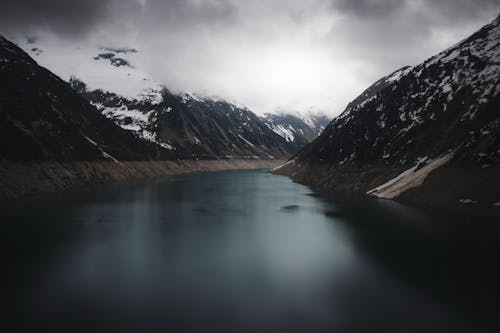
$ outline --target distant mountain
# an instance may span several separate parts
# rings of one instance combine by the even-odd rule
[[[278,113],[274,114],[265,114],[262,118],[268,127],[287,141],[293,148],[297,152],[307,144],[311,142],[318,137],[331,120],[331,118],[321,113],[316,112],[316,113],[311,112],[303,115],[297,114]]]
[[[440,205],[481,205],[491,207],[500,207],[500,17],[465,40],[416,66],[403,68],[378,81],[347,106],[346,110],[331,122],[320,136],[303,150],[298,156],[279,171],[290,175],[300,181],[328,189],[356,191],[384,198],[391,198]]]
[[[136,160],[143,160],[153,158],[174,158],[172,152],[157,145],[149,143],[137,138],[134,134],[124,130],[110,121],[71,88],[69,84],[39,65],[27,54],[14,44],[0,36],[0,160],[4,162],[53,161]]]
[[[269,129],[261,119],[249,110],[224,101],[198,97],[188,94],[173,94],[163,87],[158,98],[151,99],[147,98],[137,99],[127,98],[114,93],[97,90],[89,91],[84,83],[75,78],[71,78],[72,87],[99,109],[104,115],[126,130],[132,131],[142,138],[155,143],[174,152],[178,156],[186,158],[280,158],[288,156],[293,152],[293,148],[286,140]]]
[[[280,158],[287,157],[297,152],[307,143],[316,137],[326,122],[326,117],[321,115],[312,115],[302,118],[289,115],[259,117],[247,108],[219,99],[200,97],[190,94],[175,94],[157,82],[141,68],[138,50],[129,48],[108,48],[64,50],[64,58],[60,54],[38,43],[23,44],[31,54],[70,81],[71,86],[107,117],[124,129],[133,132],[138,136],[172,151],[181,158]],[[280,128],[290,132],[285,134]]]

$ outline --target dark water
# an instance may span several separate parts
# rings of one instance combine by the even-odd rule
[[[129,331],[146,332],[490,332],[500,327],[500,277],[498,273],[500,224],[442,214],[437,215],[383,201],[334,198],[328,201],[311,194],[308,188],[263,171],[238,171],[188,175],[142,184],[90,189],[2,207],[1,236],[2,325],[14,327],[3,331],[70,332]]]

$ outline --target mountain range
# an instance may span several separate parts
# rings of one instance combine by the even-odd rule
[[[155,143],[170,150],[181,159],[245,158],[249,159],[262,158],[283,158],[295,153],[316,137],[331,119],[320,113],[313,113],[301,115],[282,114],[259,116],[244,106],[225,101],[224,99],[204,97],[188,93],[172,93],[168,88],[154,80],[147,71],[141,70],[140,51],[134,48],[109,48],[105,47],[84,49],[79,47],[67,50],[63,56],[52,47],[43,44],[43,42],[30,40],[19,44],[32,56],[63,78],[69,81],[72,87],[108,118],[124,129],[132,132],[142,139]]]
[[[220,99],[201,97],[185,93],[173,93],[140,70],[134,57],[140,51],[130,48],[103,48],[88,50],[76,48],[70,56],[53,57],[48,49],[36,44],[34,40],[21,44],[26,51],[0,35],[0,198],[14,198],[53,190],[66,189],[82,185],[141,178],[186,172],[231,169],[268,168],[297,152],[305,143],[302,132],[317,133],[329,120],[325,117],[313,122],[317,115],[298,120],[294,126],[301,126],[296,131],[290,124],[281,124],[294,132],[293,136],[278,131],[268,118],[257,115],[247,108]],[[54,69],[56,73],[42,66],[38,62]]]
[[[258,115],[245,107],[219,98],[203,97],[188,93],[174,93],[143,70],[135,48],[117,48],[75,49],[60,57],[41,42],[31,40],[17,44],[0,37],[0,157],[3,188],[18,189],[20,182],[12,182],[9,174],[19,167],[12,163],[112,162],[123,167],[119,172],[113,169],[113,177],[124,178],[131,168],[123,163],[134,161],[176,161],[167,168],[183,169],[179,161],[216,160],[277,160],[294,157],[275,171],[320,190],[350,192],[376,197],[430,205],[500,210],[500,17],[467,38],[416,66],[405,66],[375,82],[350,103],[340,115],[332,120],[320,113],[296,114],[279,113]],[[100,178],[100,167],[90,173],[79,168],[71,177],[81,179]],[[143,175],[159,175],[164,167],[150,168],[142,164],[137,170],[149,170]],[[45,174],[33,173],[31,180],[46,177],[48,171],[36,164]],[[59,182],[65,173],[58,167],[57,178]],[[38,62],[54,71],[41,67]]]

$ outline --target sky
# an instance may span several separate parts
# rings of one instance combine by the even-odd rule
[[[92,45],[104,47],[135,47],[140,51],[142,68],[171,90],[177,92],[190,92],[208,96],[216,96],[245,105],[256,112],[319,110],[334,115],[341,113],[345,106],[373,82],[405,65],[415,65],[466,37],[495,18],[500,12],[500,0],[226,0],[3,0],[0,15],[0,33],[14,40],[27,37],[57,39],[61,45]]]

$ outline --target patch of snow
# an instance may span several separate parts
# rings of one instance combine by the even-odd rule
[[[310,127],[313,128],[315,128],[315,123],[312,118],[311,115],[304,115],[299,113],[298,115],[303,121],[305,123]]]
[[[273,126],[272,127],[271,129],[277,134],[282,137],[288,142],[292,142],[296,139],[295,138],[293,131],[288,128],[286,128],[282,125],[281,124]]]
[[[85,139],[100,150],[103,157],[107,159],[109,159],[116,163],[121,165],[126,168],[130,170],[130,168],[112,156],[106,152],[94,141],[88,137],[86,136],[84,136]]]
[[[411,70],[414,68],[412,67],[407,67],[409,68],[402,69],[397,71],[386,78],[386,82],[391,83],[398,81],[404,76],[411,72]]]
[[[295,164],[295,160],[292,159],[292,160],[287,161],[287,162],[272,169],[271,171],[277,171],[284,167],[288,166],[289,165],[293,165]]]
[[[160,146],[169,150],[176,150],[174,149],[176,148],[171,145],[164,142],[157,142]]]
[[[254,147],[256,146],[242,136],[240,135],[237,136],[243,140],[243,141],[249,145],[253,146]]]
[[[448,93],[452,91],[452,88],[450,84],[448,83],[446,83],[441,89],[443,93]]]
[[[415,166],[405,171],[396,177],[377,187],[367,192],[367,195],[370,195],[385,199],[393,199],[410,189],[420,186],[431,172],[449,162],[453,158],[454,152],[432,160],[428,160],[426,166],[420,167],[421,165],[426,159],[420,159]]]

